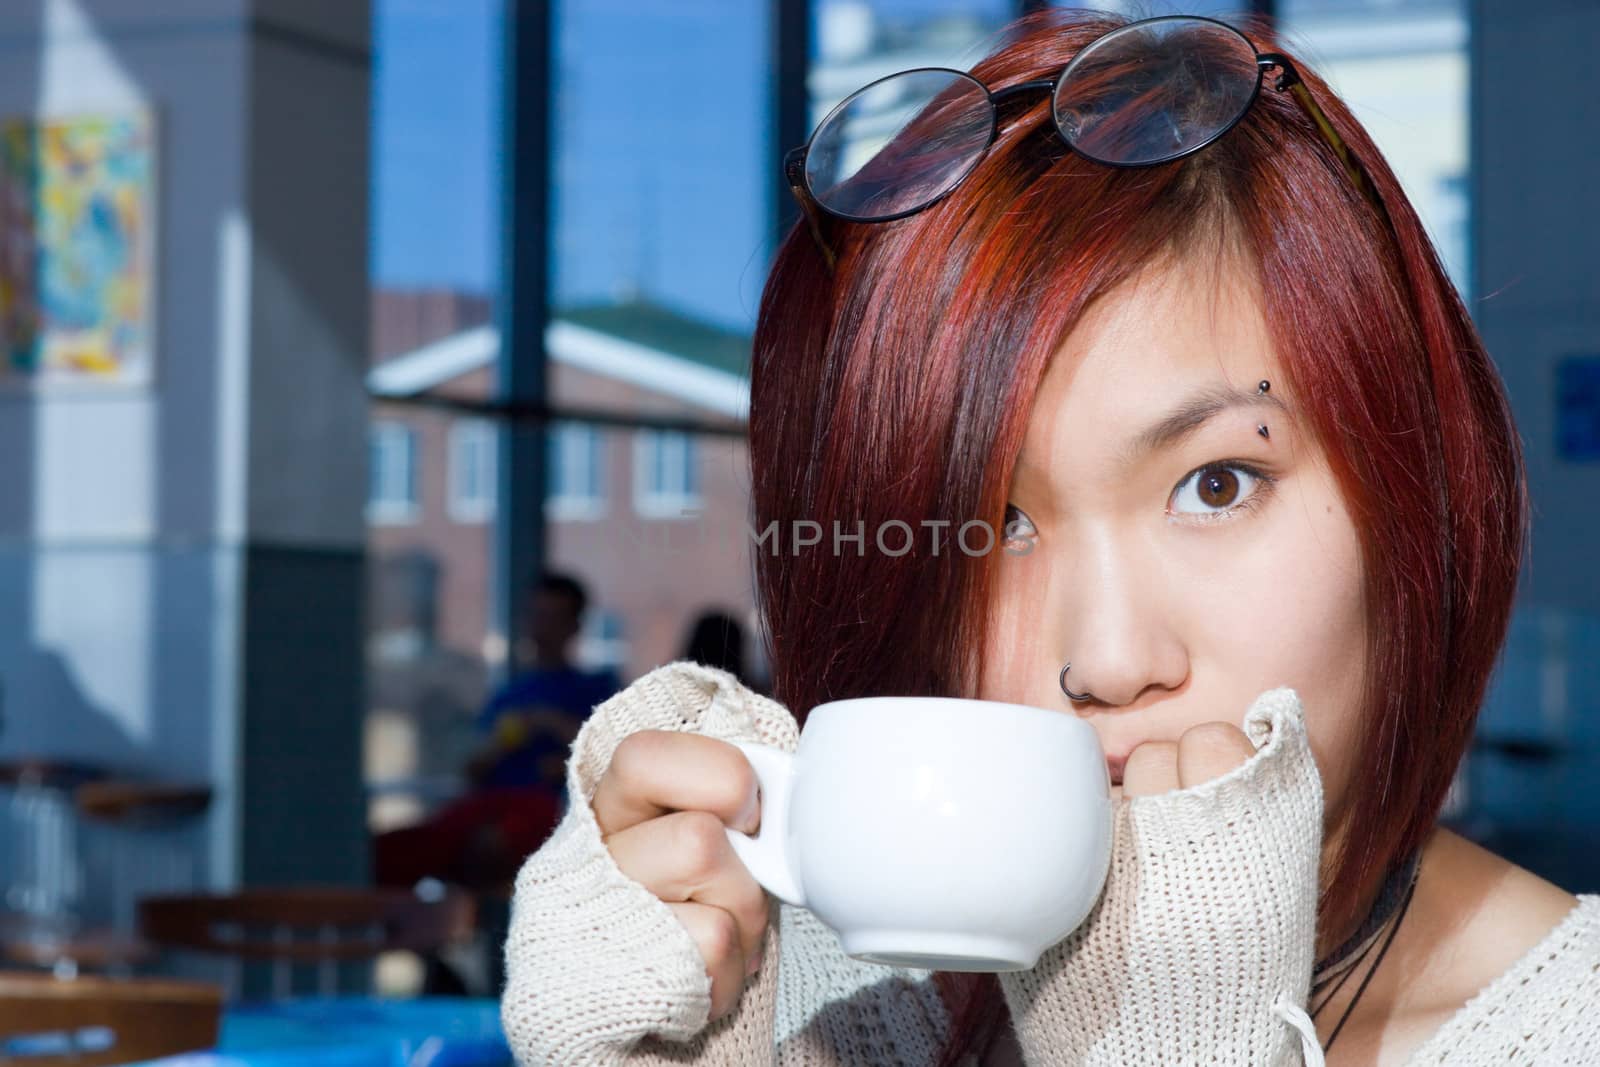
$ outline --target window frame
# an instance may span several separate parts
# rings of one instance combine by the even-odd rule
[[[365,512],[366,522],[376,526],[401,526],[414,525],[421,521],[423,515],[420,430],[402,418],[384,417],[369,420],[369,464],[368,491]],[[398,454],[404,456],[406,492],[404,496],[388,496],[379,491],[386,487],[384,483],[395,479],[385,479],[382,458],[395,452],[387,443],[396,440],[404,443]]]
[[[449,428],[447,447],[447,513],[454,522],[465,525],[478,525],[492,521],[496,516],[498,505],[497,463],[499,442],[497,428],[491,420],[469,417],[452,420]],[[466,493],[468,457],[465,453],[472,450],[474,444],[482,471],[477,477],[478,497]]]
[[[605,517],[609,509],[609,489],[606,469],[609,452],[605,434],[593,424],[569,420],[560,420],[549,423],[546,446],[550,454],[550,466],[555,468],[557,476],[548,479],[544,503],[544,513],[548,521],[594,521]],[[588,484],[595,492],[579,494],[567,491],[566,476],[570,471],[565,442],[576,439],[583,440],[588,457]]]
[[[700,455],[697,435],[683,431],[654,429],[634,430],[632,494],[634,512],[640,517],[653,520],[686,518],[684,510],[700,508],[703,502],[699,465]],[[684,489],[663,488],[648,483],[658,472],[658,463],[673,445],[682,445]]]

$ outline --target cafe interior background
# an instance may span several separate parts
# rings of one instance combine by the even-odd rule
[[[749,339],[766,264],[795,211],[779,160],[849,90],[908,66],[968,66],[1029,0],[8,0],[0,9],[0,887],[0,966],[15,974],[181,976],[226,983],[227,997],[288,995],[278,976],[148,944],[139,901],[155,896],[371,886],[370,835],[425,820],[460,794],[477,712],[525,648],[518,582],[545,569],[577,576],[590,596],[571,659],[629,680],[684,653],[692,620],[713,609],[735,619],[750,684],[766,680],[749,579],[745,422]],[[1129,14],[1266,12],[1367,123],[1422,215],[1506,379],[1525,441],[1535,509],[1532,550],[1504,655],[1446,813],[1452,826],[1576,892],[1600,888],[1600,563],[1600,222],[1592,181],[1600,158],[1600,103],[1585,76],[1600,45],[1600,4],[1570,0],[1275,0],[1105,3]],[[475,888],[470,919],[445,948],[468,1001],[493,999],[505,896]],[[429,967],[398,938],[339,964],[364,994],[401,998],[429,990]]]

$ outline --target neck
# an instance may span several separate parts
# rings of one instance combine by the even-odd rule
[[[1342,915],[1325,917],[1326,922],[1319,923],[1315,949],[1317,962],[1322,962],[1347,945],[1350,939],[1361,933],[1370,919],[1376,920],[1374,909],[1382,906],[1387,914],[1393,914],[1396,904],[1395,893],[1403,893],[1405,886],[1388,887],[1392,869],[1385,868],[1372,876],[1348,909]],[[1334,868],[1333,860],[1340,856],[1346,835],[1337,831],[1330,835],[1329,847],[1325,849],[1321,886],[1322,895],[1326,898]],[[1391,860],[1392,864],[1404,864],[1406,857],[1398,856]],[[1386,888],[1390,888],[1391,898],[1387,900],[1380,899]],[[1395,873],[1394,877],[1403,877],[1403,873]]]
[[[1362,954],[1363,946],[1382,938],[1382,932],[1394,924],[1414,881],[1421,880],[1422,867],[1437,834],[1422,844],[1420,856],[1395,856],[1362,892],[1352,908],[1341,921],[1332,921],[1317,933],[1317,963],[1338,971],[1338,962]],[[1326,872],[1323,876],[1323,891],[1326,891]]]
[[[1400,903],[1372,939],[1362,938],[1365,951],[1358,945],[1355,952],[1328,966],[1320,988],[1314,979],[1310,1007],[1320,1041],[1327,1047],[1336,1032],[1349,1035],[1338,1039],[1347,1055],[1353,1045],[1358,1051],[1371,1045],[1371,1029],[1392,1018],[1415,981],[1418,964],[1431,950],[1429,887],[1437,880],[1439,832],[1435,831],[1423,845],[1414,890],[1400,893]],[[1384,881],[1381,877],[1378,884],[1363,894],[1355,918],[1336,934],[1318,938],[1318,963],[1323,963],[1359,932],[1379,900]]]

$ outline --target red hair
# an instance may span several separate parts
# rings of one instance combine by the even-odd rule
[[[831,275],[805,226],[791,228],[778,253],[762,297],[754,344],[749,431],[755,528],[808,520],[849,533],[891,521],[984,519],[999,530],[1013,466],[1046,365],[1090,303],[1162,255],[1218,255],[1237,247],[1256,268],[1280,370],[1327,459],[1359,533],[1369,618],[1360,767],[1352,787],[1346,845],[1326,869],[1318,929],[1348,930],[1391,862],[1423,844],[1466,746],[1508,624],[1528,522],[1521,449],[1500,378],[1415,212],[1371,139],[1317,75],[1295,61],[1305,84],[1368,172],[1394,220],[1392,234],[1301,110],[1268,82],[1240,124],[1202,151],[1175,162],[1130,171],[1087,162],[1061,144],[1043,99],[1003,125],[987,157],[953,193],[923,212],[888,224],[823,223],[839,262]],[[900,557],[873,552],[869,532],[866,552],[761,547],[753,561],[776,698],[799,714],[827,700],[875,694],[974,695],[998,553],[931,552],[925,538]],[[1022,18],[972,73],[992,89],[1054,75],[1082,46],[1127,18],[1055,8]],[[955,1016],[944,1063],[988,1042],[1005,1006],[995,976],[940,975]],[[1259,50],[1291,54],[1262,18],[1235,21]]]

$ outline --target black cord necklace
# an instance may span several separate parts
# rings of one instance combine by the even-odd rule
[[[1392,943],[1411,901],[1420,869],[1420,849],[1390,873],[1380,891],[1373,908],[1360,928],[1325,960],[1317,962],[1313,980],[1313,997],[1333,982],[1333,986],[1311,1011],[1312,1019],[1332,1000],[1379,939],[1386,925],[1388,930],[1376,957],[1323,1047],[1324,1053],[1330,1048],[1361,998]]]

